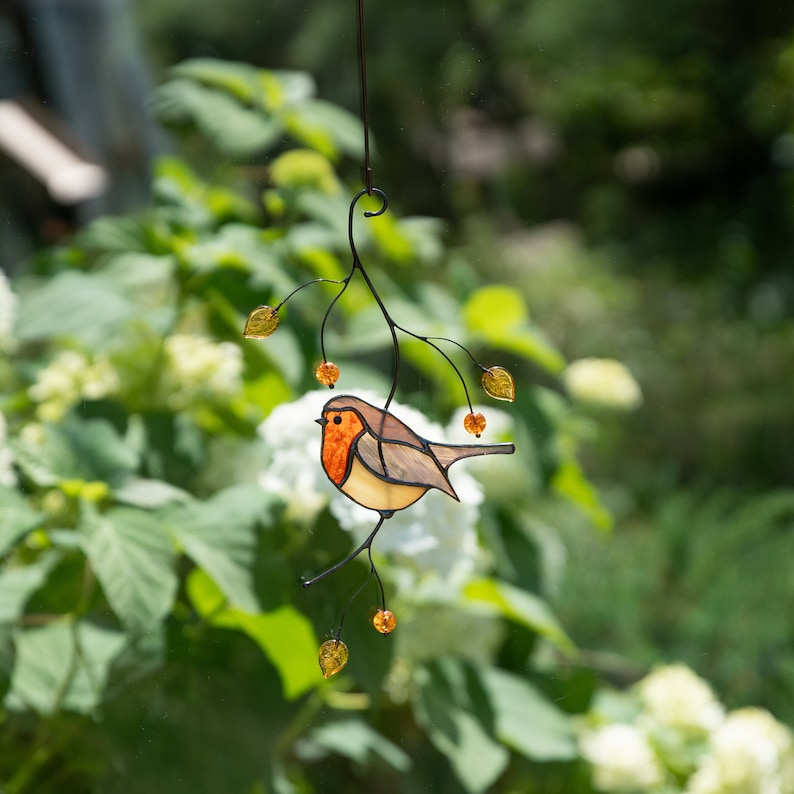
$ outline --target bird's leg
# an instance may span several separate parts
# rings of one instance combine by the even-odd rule
[[[303,587],[307,588],[334,572],[343,567],[354,559],[363,551],[370,548],[373,540],[382,525],[384,520],[389,514],[381,514],[379,521],[367,539],[356,549],[341,561],[309,580],[303,581]]]

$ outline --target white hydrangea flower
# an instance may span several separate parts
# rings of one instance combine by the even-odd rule
[[[792,794],[794,790],[794,737],[790,729],[778,722],[767,711],[757,708],[746,708],[730,713],[712,735],[709,752],[705,757],[700,767],[690,780],[685,794]]]
[[[310,392],[295,401],[277,406],[260,426],[258,431],[266,446],[267,464],[259,480],[260,486],[267,492],[278,496],[286,503],[288,519],[309,523],[339,493],[326,476],[321,466],[320,447],[321,434],[314,421],[321,416],[322,407],[329,398],[328,390]]]
[[[14,487],[17,483],[15,474],[13,468],[13,458],[11,450],[7,445],[7,426],[5,417],[0,411],[0,485]]]
[[[16,313],[16,307],[17,299],[11,288],[10,282],[1,269],[0,271],[0,351],[6,350],[10,350],[14,347],[13,331]]]
[[[613,359],[595,358],[584,358],[573,362],[563,372],[562,379],[566,389],[573,399],[607,408],[619,410],[631,410],[638,407],[642,401],[642,394],[638,383],[625,365]]]
[[[593,784],[598,790],[606,792],[636,792],[645,791],[660,784],[664,778],[663,770],[652,749],[645,734],[637,726],[619,723],[601,726],[583,734],[580,739],[582,755],[593,766]]]
[[[29,388],[28,394],[37,404],[37,416],[41,421],[58,422],[71,407],[84,399],[99,399],[117,392],[119,388],[119,380],[118,373],[105,355],[97,355],[91,360],[81,353],[74,351],[64,351],[59,354],[39,373],[36,383]]]
[[[243,359],[241,348],[230,342],[216,343],[204,337],[190,334],[175,334],[165,339],[166,369],[163,375],[163,386],[166,390],[168,406],[177,411],[186,407],[195,400],[222,400],[231,398],[240,393],[242,386]]]
[[[362,543],[373,529],[378,517],[376,512],[359,506],[337,490],[325,475],[320,462],[320,434],[313,420],[320,418],[322,407],[331,398],[327,389],[308,393],[294,402],[277,407],[260,427],[260,434],[268,448],[270,461],[260,479],[260,485],[267,491],[278,495],[286,501],[290,518],[311,521],[327,504],[342,528],[352,533],[355,543]],[[432,490],[410,508],[397,512],[385,522],[377,537],[377,551],[405,557],[421,574],[432,571],[454,583],[464,582],[476,569],[480,553],[476,530],[483,494],[481,486],[457,464],[458,471],[451,470],[450,478],[461,500],[458,504],[448,496]],[[445,435],[441,427],[432,423],[419,411],[393,402],[389,410],[421,436],[434,441],[445,441]],[[362,392],[356,395],[375,405],[382,404],[382,397]]]
[[[698,676],[683,663],[658,667],[638,683],[637,689],[647,720],[655,726],[674,729],[688,735],[703,736],[708,734],[722,722],[724,711],[707,682]]]

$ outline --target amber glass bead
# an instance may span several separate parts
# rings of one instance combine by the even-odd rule
[[[318,366],[315,372],[316,379],[322,384],[333,388],[333,386],[339,378],[339,369],[337,365],[331,362],[325,361]]]
[[[486,427],[486,419],[480,412],[473,412],[466,415],[464,419],[464,427],[467,432],[476,436],[479,437]]]
[[[396,617],[391,611],[379,609],[372,617],[372,625],[378,632],[385,635],[390,633],[396,628]]]

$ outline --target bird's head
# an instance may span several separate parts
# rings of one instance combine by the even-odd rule
[[[324,438],[340,443],[346,441],[350,443],[365,427],[361,418],[357,411],[351,408],[342,408],[340,409],[326,409],[321,418],[316,421],[324,427]]]

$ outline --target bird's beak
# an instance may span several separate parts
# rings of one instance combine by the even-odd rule
[[[315,420],[317,423],[323,426],[327,424],[329,420],[324,417],[322,417]]]

